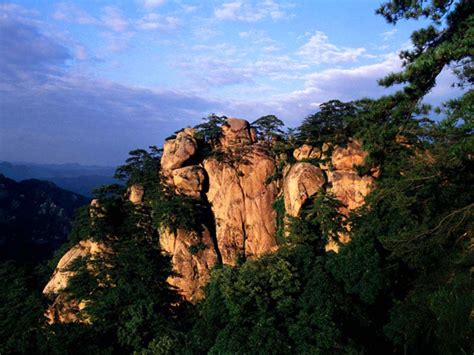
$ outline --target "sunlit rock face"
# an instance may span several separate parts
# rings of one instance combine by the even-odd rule
[[[197,143],[195,137],[195,130],[191,128],[186,128],[177,134],[176,138],[165,141],[163,148],[163,152],[161,161],[162,171],[166,174],[171,171],[180,167],[188,160],[197,153]]]
[[[60,322],[64,323],[81,321],[82,323],[88,319],[79,320],[77,316],[78,311],[84,308],[87,302],[83,300],[70,300],[64,290],[68,285],[69,280],[76,273],[71,268],[75,262],[82,258],[93,259],[99,255],[106,252],[111,252],[104,244],[88,240],[83,240],[70,249],[60,260],[51,278],[43,290],[43,293],[50,298],[54,298],[54,302],[47,310],[45,314],[49,323]]]
[[[191,166],[188,166],[176,169],[172,171],[173,183],[176,189],[176,192],[182,195],[190,196],[195,198],[199,198],[203,190],[206,177],[204,169],[202,167],[195,165]]]
[[[171,256],[174,275],[168,279],[169,283],[177,288],[183,297],[189,301],[194,302],[202,298],[203,294],[202,288],[209,280],[210,271],[218,261],[218,253],[213,236],[204,222],[193,230],[180,229],[173,231],[168,228],[161,228],[160,233],[160,247]],[[174,189],[177,194],[198,199],[202,197],[207,179],[207,173],[201,165],[192,163],[198,151],[198,147],[194,129],[187,128],[177,134],[176,138],[165,141],[161,165],[161,174],[169,186]]]
[[[362,165],[367,157],[367,152],[363,151],[361,143],[356,141],[352,141],[345,147],[336,147],[333,152],[331,158],[333,169],[327,172],[328,180],[331,184],[330,192],[343,203],[344,207],[342,212],[346,214],[351,210],[361,207],[364,204],[365,198],[371,190],[374,179],[371,175],[360,176],[356,170],[356,166]]]
[[[314,147],[308,144],[304,144],[300,147],[295,149],[293,153],[294,158],[298,161],[304,160],[307,159],[317,159],[321,158],[322,153],[321,149],[317,148]]]
[[[129,187],[128,191],[129,201],[136,205],[140,204],[142,201],[144,193],[144,187],[138,184],[135,184],[130,187]]]
[[[287,214],[293,217],[298,216],[301,208],[307,199],[322,189],[326,181],[325,173],[318,167],[309,163],[299,162],[291,166],[288,166],[284,174],[284,184],[283,184],[285,208]]]
[[[207,217],[191,230],[160,228],[160,244],[163,251],[171,256],[174,274],[167,282],[175,286],[186,300],[196,302],[204,296],[203,287],[209,280],[211,269],[219,263],[234,265],[241,258],[254,258],[275,251],[278,247],[276,236],[277,217],[274,208],[275,199],[283,198],[286,215],[296,217],[300,215],[302,208],[307,201],[321,191],[332,193],[343,204],[339,211],[347,217],[351,210],[362,206],[366,197],[373,187],[375,174],[360,176],[356,170],[356,165],[362,165],[367,155],[359,141],[351,141],[345,146],[334,146],[329,143],[323,144],[320,148],[305,144],[293,151],[293,164],[287,162],[279,179],[269,181],[269,177],[275,175],[277,162],[271,152],[271,144],[257,141],[257,134],[247,121],[231,117],[222,126],[222,134],[214,148],[216,153],[202,158],[195,129],[187,128],[178,133],[176,138],[165,141],[161,164],[161,171],[157,172],[157,179],[161,176],[164,182],[179,195],[191,197],[207,207]],[[54,303],[48,310],[47,315],[50,322],[66,322],[77,321],[74,314],[88,303],[83,300],[68,300],[66,295],[62,292],[72,274],[67,268],[76,258],[93,256],[108,251],[100,244],[86,240],[71,248],[61,259],[50,281],[42,292],[56,299]],[[143,203],[144,189],[139,185],[132,185],[127,192],[128,199],[139,208]],[[100,218],[107,212],[101,208],[99,201],[93,200],[91,204],[91,218]],[[327,251],[338,251],[338,243],[331,240],[326,247]],[[339,242],[346,243],[350,241],[349,233],[339,234]]]
[[[210,271],[216,264],[218,260],[214,242],[208,229],[204,224],[201,231],[187,231],[183,229],[179,229],[175,231],[168,229],[163,229],[160,233],[160,243],[163,250],[169,254],[172,258],[173,269],[176,274],[168,278],[168,283],[176,287],[184,298],[191,302],[195,302],[199,300],[204,296],[203,287],[209,280],[210,275]]]
[[[203,164],[209,178],[209,189],[207,193],[207,197],[214,215],[215,221],[217,242],[223,263],[234,265],[238,257],[249,257],[262,255],[275,249],[277,245],[275,237],[276,225],[276,218],[273,204],[278,193],[275,182],[266,185],[266,179],[273,174],[275,167],[274,161],[265,150],[256,145],[250,147],[245,153],[245,157],[236,161],[220,161],[215,158],[207,159]]]
[[[242,119],[234,118],[228,118],[225,122],[222,127],[222,133],[221,144],[224,148],[239,147],[245,146],[255,142],[256,135],[254,130],[251,129],[248,121]]]

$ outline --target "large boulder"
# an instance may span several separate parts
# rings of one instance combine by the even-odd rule
[[[284,174],[284,179],[283,184],[285,208],[287,214],[294,217],[298,216],[302,206],[303,206],[307,199],[322,189],[326,181],[325,175],[321,169],[309,163],[299,162],[287,168]]]
[[[178,133],[175,139],[170,139],[164,142],[163,152],[161,160],[161,166],[162,170],[165,174],[170,172],[172,170],[182,167],[184,163],[194,156],[198,148],[196,139],[195,138],[195,130],[191,128],[186,128]]]
[[[240,157],[237,161],[221,161],[216,158],[210,158],[204,161],[204,166],[209,179],[209,188],[207,195],[215,219],[217,244],[224,263],[233,265],[239,257],[247,257],[258,256],[276,249],[277,244],[275,235],[276,227],[276,216],[273,206],[277,193],[277,187],[274,182],[267,184],[266,179],[273,174],[275,167],[274,161],[265,150],[258,145],[253,145],[248,148],[244,158]]]

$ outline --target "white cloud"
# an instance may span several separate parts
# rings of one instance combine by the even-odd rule
[[[169,16],[163,16],[159,14],[155,13],[150,13],[141,18],[137,23],[137,28],[145,30],[171,30],[176,29],[179,25],[180,21],[177,17]]]
[[[122,52],[130,48],[130,41],[135,34],[132,32],[124,32],[120,33],[108,32],[104,32],[100,34],[102,38],[104,38],[106,43],[104,48],[108,51],[113,52]]]
[[[275,20],[288,17],[284,9],[286,7],[272,0],[259,1],[255,4],[246,1],[236,0],[238,1],[228,2],[223,4],[214,10],[215,17],[220,20],[227,20],[247,22],[256,22],[268,18]]]
[[[182,10],[186,13],[188,14],[189,13],[195,12],[198,8],[198,6],[188,5],[182,4],[184,5],[181,5]]]
[[[59,3],[56,7],[54,12],[52,16],[54,19],[71,23],[75,23],[83,25],[89,25],[98,24],[99,22],[97,19],[78,7],[73,4],[69,3]]]
[[[338,47],[330,42],[328,37],[322,31],[316,31],[305,44],[301,47],[297,53],[307,61],[313,64],[347,62],[354,61],[365,52],[365,48],[358,48]]]
[[[334,99],[338,99],[342,101],[349,101],[366,97],[375,98],[393,91],[396,89],[384,89],[378,85],[377,80],[391,72],[401,70],[401,61],[394,52],[385,56],[384,60],[379,63],[361,66],[348,69],[329,69],[304,75],[304,88],[292,91],[293,92],[273,97],[274,101],[279,103],[283,111],[294,116],[301,118],[315,111],[321,103]]]
[[[394,29],[381,33],[381,35],[384,41],[387,41],[392,39],[398,31],[398,29],[394,28]]]
[[[141,0],[141,2],[142,6],[146,8],[153,9],[160,6],[164,4],[166,0]]]
[[[121,10],[116,7],[112,6],[107,6],[102,9],[102,14],[101,19],[104,26],[116,32],[123,32],[127,30],[129,26],[129,22],[122,14]]]

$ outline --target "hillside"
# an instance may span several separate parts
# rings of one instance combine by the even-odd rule
[[[38,261],[50,258],[55,250],[67,240],[75,210],[90,201],[85,197],[60,188],[50,182],[33,179],[17,182],[0,174],[0,258],[27,261]]]
[[[114,174],[115,168],[111,167],[91,166],[75,164],[42,164],[22,163],[0,162],[0,173],[9,178],[19,181],[30,179],[34,179],[47,180],[66,190],[72,191],[83,196],[91,197],[93,190],[103,185],[115,183]]]

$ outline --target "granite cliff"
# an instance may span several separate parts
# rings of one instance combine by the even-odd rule
[[[244,120],[230,117],[222,125],[219,140],[214,144],[212,154],[202,154],[195,129],[186,128],[164,143],[160,170],[155,175],[179,195],[202,200],[208,208],[208,216],[202,220],[198,228],[190,229],[160,227],[160,242],[162,250],[170,255],[175,273],[167,282],[177,288],[185,299],[194,303],[203,297],[202,287],[208,282],[211,269],[218,263],[233,265],[240,259],[255,258],[278,249],[276,200],[283,201],[286,216],[283,223],[287,223],[289,217],[297,217],[306,201],[320,191],[329,192],[341,202],[340,212],[347,216],[350,211],[362,205],[374,182],[378,172],[360,176],[354,167],[363,164],[367,154],[363,150],[360,142],[352,140],[345,146],[333,146],[329,141],[319,148],[305,144],[295,149],[290,157],[275,153],[272,149],[273,142],[259,140],[254,129]],[[58,321],[66,322],[75,320],[73,314],[66,309],[81,308],[81,302],[66,303],[62,292],[70,276],[69,266],[79,257],[105,252],[103,247],[95,242],[86,240],[75,246],[62,257],[53,276],[42,292],[56,299],[47,314],[51,322]],[[142,205],[143,188],[137,184],[129,188],[127,195],[130,201],[137,206]],[[326,250],[338,252],[338,242],[332,241],[326,246]],[[348,232],[339,235],[339,242],[347,243],[351,238]],[[98,202],[94,200],[92,204],[96,207]]]

